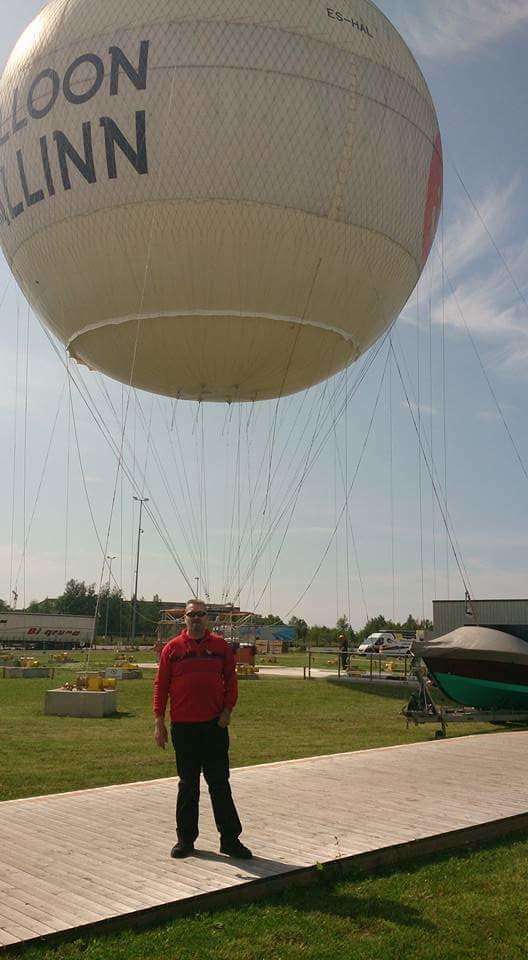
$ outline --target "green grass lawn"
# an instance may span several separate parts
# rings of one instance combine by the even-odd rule
[[[153,675],[145,672],[143,680],[118,682],[118,716],[101,719],[84,719],[43,716],[44,697],[51,681],[44,679],[0,679],[0,715],[2,719],[2,764],[0,768],[0,799],[9,799],[174,775],[172,754],[155,749],[152,738],[152,697]],[[236,766],[426,740],[434,736],[432,727],[407,727],[404,718],[399,715],[408,697],[408,688],[380,686],[375,684],[347,685],[321,680],[306,681],[294,679],[262,677],[258,680],[239,681],[240,697],[231,728],[232,764]],[[467,735],[478,731],[495,732],[491,725],[466,725],[449,726],[449,735]],[[58,668],[53,686],[72,678],[72,669]],[[103,654],[92,654],[91,667],[102,666]]]
[[[88,659],[90,669],[96,669],[113,664],[119,655],[126,656],[143,663],[156,662],[156,654],[152,648],[131,650],[117,647],[113,650],[103,650],[100,645],[90,652],[80,650],[72,651],[71,656],[78,668],[84,667]],[[276,667],[296,667],[301,668],[308,664],[308,653],[295,650],[290,652],[274,656],[257,655],[256,660],[256,665]],[[312,666],[320,669],[337,670],[337,650],[336,653],[317,653],[312,655]],[[33,656],[45,665],[56,665],[50,652],[34,651],[18,652],[12,656]],[[370,670],[370,657],[351,658],[351,664],[355,667],[366,671]],[[378,668],[378,658],[374,657],[374,669]],[[382,660],[382,664],[390,658],[386,655]]]
[[[152,648],[133,651],[116,649],[112,650],[103,649],[97,647],[91,650],[79,650],[67,651],[70,660],[66,664],[62,664],[54,659],[54,652],[46,651],[17,651],[13,653],[2,651],[5,656],[11,656],[15,659],[22,657],[30,657],[38,660],[41,665],[56,667],[65,667],[79,671],[87,669],[93,670],[102,669],[107,666],[113,665],[120,658],[126,657],[131,659],[135,662],[150,663],[156,663],[156,655]]]
[[[387,870],[365,878],[348,871],[336,880],[323,871],[314,887],[291,890],[267,900],[166,922],[145,931],[88,937],[56,946],[40,946],[24,950],[26,960],[216,960],[380,960],[467,960],[527,960],[528,946],[525,917],[528,904],[528,841],[501,842],[471,854],[439,857],[397,870]],[[152,741],[152,676],[119,684],[119,716],[102,720],[44,717],[43,702],[49,680],[0,680],[0,713],[2,729],[1,799],[6,799],[174,775],[172,752],[156,750]],[[407,698],[406,688],[263,677],[257,681],[243,681],[231,731],[233,766],[431,739],[434,727],[409,727],[399,713]],[[450,725],[449,736],[495,732],[491,725]],[[71,678],[71,670],[58,669],[56,681]],[[94,653],[92,666],[99,662]]]

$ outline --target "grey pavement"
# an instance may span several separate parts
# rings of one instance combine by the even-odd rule
[[[266,677],[275,676],[291,678],[304,679],[303,667],[267,666],[259,666],[259,674]],[[370,676],[349,676],[341,674],[339,678],[336,670],[328,670],[311,667],[311,679],[325,679],[332,678],[341,682],[351,683],[370,682]],[[412,677],[408,678],[407,681],[389,676],[385,676],[373,675],[372,682],[394,685],[404,686],[406,684],[417,685],[417,681]],[[139,663],[140,669],[156,669],[157,663]]]

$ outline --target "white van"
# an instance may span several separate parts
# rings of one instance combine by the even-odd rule
[[[411,640],[408,640],[389,631],[372,633],[368,638],[362,642],[358,648],[358,653],[377,653],[384,652],[396,654],[405,654],[410,652]]]

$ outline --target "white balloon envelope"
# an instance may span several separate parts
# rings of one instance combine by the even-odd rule
[[[347,0],[340,11],[313,0],[52,0],[22,35],[8,63],[0,87],[0,244],[30,304],[76,359],[120,381],[161,394],[192,399],[231,401],[276,397],[303,389],[344,368],[366,350],[396,318],[417,282],[433,242],[441,206],[442,158],[437,116],[425,80],[399,33],[369,0]]]

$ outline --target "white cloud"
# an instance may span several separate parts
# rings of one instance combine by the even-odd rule
[[[432,303],[432,321],[438,325],[444,324],[453,332],[466,334],[466,325],[474,337],[487,339],[490,350],[485,362],[512,376],[525,375],[528,361],[528,296],[520,291],[522,278],[526,276],[528,268],[528,247],[523,230],[517,231],[518,212],[524,209],[521,180],[516,176],[500,191],[488,191],[474,200],[474,207],[463,194],[447,220],[443,245],[445,270],[444,288],[441,265],[442,253],[441,240],[438,235],[433,253],[421,282],[421,324],[430,298]],[[416,302],[414,297],[402,315],[402,320],[411,326],[417,323]],[[494,249],[494,241],[500,253]]]
[[[335,524],[332,526],[304,526],[290,527],[288,531],[289,535],[299,535],[306,536],[304,535],[319,536],[329,536],[334,533]]]
[[[528,547],[528,534],[524,534],[520,532],[507,531],[503,533],[497,533],[487,529],[483,532],[470,531],[465,533],[462,539],[462,546],[467,548],[470,544],[472,547],[479,546],[484,548],[488,551],[504,548],[508,550],[512,548],[518,547],[524,550]],[[476,564],[480,564],[482,559],[482,554],[479,554],[472,558],[472,562]]]
[[[521,375],[525,380],[528,367],[528,343],[524,346],[516,345],[509,355],[506,355],[503,359],[501,365],[504,371],[512,375]]]
[[[510,33],[517,27],[528,21],[528,0],[444,0],[440,3],[436,0],[425,0],[420,10],[419,19],[406,10],[401,19],[401,25],[414,50],[421,55],[435,58],[456,56],[491,44]]]
[[[487,423],[503,422],[499,412],[495,409],[486,409],[488,410],[483,410],[477,413],[477,420]],[[517,414],[520,412],[518,407],[514,405],[506,403],[502,403],[501,406],[503,413],[513,413]]]
[[[446,296],[445,307],[438,303],[433,313],[433,321],[440,324],[445,316],[446,325],[464,331],[467,326],[473,335],[509,338],[509,348],[505,340],[501,347],[502,358],[503,362],[511,356],[511,351],[518,349],[518,337],[523,338],[528,349],[528,340],[526,336],[526,307],[517,304],[511,305],[511,293],[499,269],[483,275],[477,274],[464,284],[455,285],[455,289]]]
[[[445,309],[447,323],[456,327],[463,325],[456,304],[458,300],[469,323],[469,312],[476,321],[476,329],[486,332],[504,331],[505,326],[525,327],[526,306],[516,290],[508,269],[514,278],[525,276],[528,265],[528,245],[524,241],[511,243],[522,199],[520,177],[515,177],[501,190],[489,190],[471,203],[463,193],[451,214],[446,212],[446,224],[443,244],[439,233],[430,259],[421,281],[423,295],[421,301],[422,311],[430,297],[435,305],[434,320],[441,323]],[[413,296],[402,315],[404,322],[416,324],[416,301]],[[523,318],[519,322],[516,315],[522,306]],[[494,243],[499,247],[507,267],[494,247]],[[442,277],[442,251],[445,269]],[[472,301],[475,307],[466,313]]]
[[[422,415],[432,416],[430,415],[436,416],[438,412],[436,408],[429,405],[429,404],[421,402],[419,405],[417,402],[411,401],[410,406],[413,411]],[[401,405],[403,408],[408,409],[408,405],[406,400],[402,400]]]
[[[494,249],[490,234],[500,247],[500,241],[506,230],[510,230],[518,202],[521,179],[518,175],[499,190],[491,188],[480,198],[472,198],[473,205],[464,192],[445,230],[444,247],[448,270],[459,273],[467,266],[492,253],[500,260]]]

